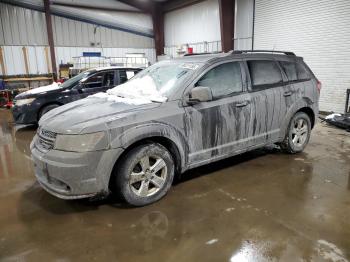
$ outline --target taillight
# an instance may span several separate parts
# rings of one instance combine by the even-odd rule
[[[316,85],[318,92],[319,94],[320,92],[322,87],[322,83],[318,80],[317,81],[317,87]]]

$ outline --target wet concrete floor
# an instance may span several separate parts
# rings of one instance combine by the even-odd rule
[[[278,149],[264,149],[251,152],[187,172],[173,187],[165,198],[153,205],[140,208],[131,208],[113,198],[101,201],[66,201],[55,198],[44,191],[35,180],[30,156],[29,145],[36,127],[20,127],[13,125],[8,111],[0,109],[0,261],[73,261],[77,260],[118,261],[325,261],[350,261],[350,133],[319,123],[313,131],[311,141],[305,152],[297,155],[282,154]]]

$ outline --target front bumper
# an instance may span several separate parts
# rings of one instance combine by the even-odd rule
[[[21,106],[13,106],[11,110],[12,112],[13,118],[15,123],[20,124],[32,124],[37,123],[37,120],[38,112],[37,108],[32,105],[23,105]]]
[[[40,151],[32,142],[31,147],[31,151],[34,164],[36,178],[42,187],[51,194],[62,199],[75,199],[92,197],[99,194],[108,192],[109,180],[115,163],[124,149],[113,149],[101,151],[88,152],[82,153],[51,150],[45,153]]]

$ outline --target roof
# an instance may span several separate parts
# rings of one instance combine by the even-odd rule
[[[261,50],[256,50],[252,51],[248,50],[238,51],[240,50],[234,50],[236,51],[232,51],[225,53],[201,54],[196,54],[184,56],[185,57],[176,58],[176,60],[181,61],[197,63],[205,63],[214,60],[222,58],[232,58],[230,57],[241,58],[253,57],[260,58],[269,58],[273,57],[284,60],[285,59],[301,59],[303,58],[297,56],[292,52],[285,51]]]

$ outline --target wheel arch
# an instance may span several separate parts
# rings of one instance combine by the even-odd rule
[[[302,112],[306,114],[310,118],[311,124],[311,130],[314,127],[316,119],[315,119],[316,117],[314,111],[309,107],[304,107],[300,108],[296,113],[295,111],[295,114],[299,112]]]
[[[305,97],[298,101],[291,107],[287,113],[281,128],[280,137],[281,140],[283,140],[285,136],[289,126],[291,120],[294,115],[299,112],[303,112],[307,114],[310,118],[311,124],[311,128],[313,128],[316,122],[316,118],[315,105],[309,98]]]
[[[121,147],[125,150],[123,152],[116,160],[111,173],[109,181],[109,189],[114,183],[114,175],[119,164],[127,154],[131,150],[136,147],[141,145],[145,145],[151,143],[157,143],[165,147],[173,157],[175,166],[175,170],[176,174],[180,174],[186,170],[188,159],[187,160],[188,152],[188,146],[183,136],[176,128],[172,127],[162,124],[153,123],[143,126],[138,126],[125,131],[114,139],[111,143],[113,149],[114,148]]]
[[[180,151],[178,147],[175,142],[168,138],[163,136],[150,136],[146,138],[142,138],[134,142],[127,146],[123,152],[118,158],[115,162],[110,176],[109,183],[109,189],[113,191],[113,189],[115,185],[115,180],[117,172],[118,165],[122,162],[124,158],[130,151],[136,147],[143,145],[146,145],[152,143],[156,143],[161,145],[165,147],[169,152],[173,158],[175,166],[175,175],[181,173],[183,169],[183,164],[184,160],[182,159]]]
[[[40,114],[44,108],[50,105],[56,105],[61,106],[65,104],[58,102],[54,101],[56,102],[48,102],[40,106],[40,107],[37,112],[37,119],[39,122],[40,118]]]

